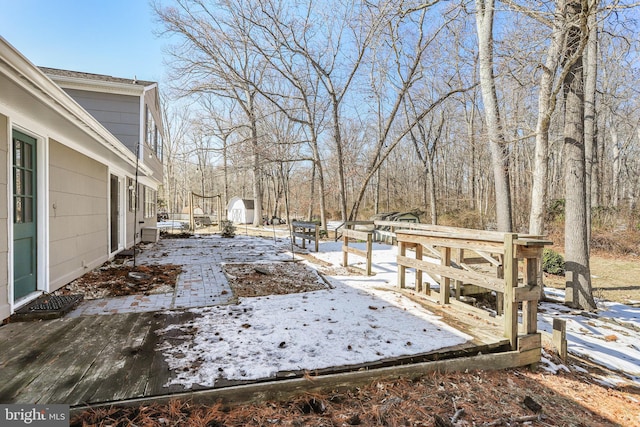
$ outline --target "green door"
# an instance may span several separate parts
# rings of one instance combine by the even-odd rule
[[[13,131],[13,198],[14,220],[13,238],[14,258],[14,301],[37,290],[37,228],[36,215],[37,211],[36,182],[36,140],[17,131]]]

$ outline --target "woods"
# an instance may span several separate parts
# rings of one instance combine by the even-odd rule
[[[569,304],[591,310],[588,237],[592,226],[591,212],[607,213],[609,228],[621,230],[639,227],[638,196],[640,192],[640,105],[638,98],[639,11],[632,2],[595,0],[439,2],[382,0],[373,3],[356,0],[292,2],[283,0],[179,0],[153,3],[161,34],[165,35],[174,99],[166,102],[165,185],[160,195],[168,212],[180,212],[187,204],[188,192],[254,199],[258,225],[263,215],[319,221],[325,230],[327,221],[365,219],[378,212],[413,209],[422,213],[422,221],[486,229],[544,234],[550,218],[564,219]]]

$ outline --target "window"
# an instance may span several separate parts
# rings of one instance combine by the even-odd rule
[[[145,106],[146,115],[145,126],[146,138],[145,138],[147,145],[153,149],[155,144],[156,125],[153,116],[149,107]]]
[[[149,187],[144,186],[144,218],[150,218],[155,217],[156,213],[156,198],[157,192]]]
[[[147,145],[156,156],[158,159],[162,160],[163,154],[163,140],[161,132],[159,130],[154,118],[148,105],[145,105],[145,141]]]
[[[135,183],[133,179],[131,178],[127,178],[128,198],[128,210],[131,212],[135,211],[137,203],[136,202],[136,198]]]

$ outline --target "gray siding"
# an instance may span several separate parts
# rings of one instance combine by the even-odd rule
[[[139,141],[141,125],[140,120],[140,98],[135,96],[93,92],[73,89],[64,89],[70,96],[92,115],[108,130],[133,152],[136,153],[136,145]]]
[[[6,169],[9,143],[7,138],[8,132],[8,118],[0,113],[0,172],[0,196],[0,228],[0,320],[9,317],[11,310],[8,297],[9,288],[8,287],[8,264],[9,256],[8,247],[9,249],[7,232],[8,226],[8,212],[7,199],[6,195],[8,190]]]
[[[61,287],[107,260],[109,251],[108,182],[108,171],[106,166],[66,147],[52,140],[50,144],[50,186],[49,190],[50,216],[50,290],[52,291]]]

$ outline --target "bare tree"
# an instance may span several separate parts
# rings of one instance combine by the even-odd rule
[[[513,225],[510,187],[509,162],[508,149],[501,120],[496,90],[493,66],[493,46],[494,4],[494,0],[476,0],[476,22],[478,35],[479,57],[479,66],[480,82],[491,155],[496,197],[496,214],[498,231],[511,231]]]
[[[163,7],[154,3],[154,10],[164,26],[165,31],[178,37],[180,42],[171,49],[171,65],[176,79],[187,94],[212,93],[224,98],[233,98],[244,113],[249,134],[247,140],[252,148],[253,191],[255,209],[254,225],[260,225],[262,216],[262,199],[260,161],[260,151],[257,127],[258,115],[254,83],[261,80],[264,68],[254,53],[250,50],[248,22],[238,19],[234,12],[240,9],[241,5],[234,6],[229,2],[206,3],[199,0],[176,0],[175,6]]]
[[[564,142],[565,160],[565,253],[566,285],[565,302],[571,306],[588,310],[595,310],[596,306],[592,294],[589,260],[589,247],[587,239],[588,210],[586,204],[586,182],[584,140],[584,91],[582,51],[587,36],[586,13],[580,0],[567,0],[565,11],[567,30],[567,38],[563,60],[568,61],[575,58],[568,67],[569,71],[563,80],[565,111]]]

